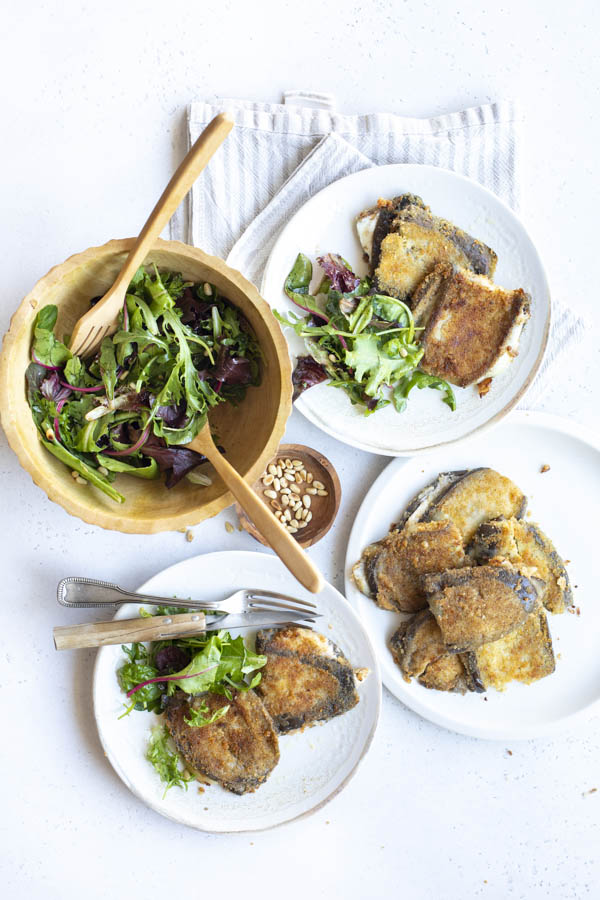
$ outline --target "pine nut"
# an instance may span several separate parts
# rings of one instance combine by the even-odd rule
[[[315,480],[313,482],[313,486],[318,489],[321,490],[325,489],[324,488],[324,484],[322,482]]]
[[[290,522],[292,518],[292,514],[289,508],[287,508],[284,512],[284,518],[289,522]]]
[[[303,483],[302,482],[302,478],[299,472],[296,472],[295,477],[295,482],[299,484]]]
[[[109,474],[109,470],[105,467],[100,465],[98,470],[102,475],[106,476]]]
[[[277,510],[281,510],[281,507],[277,500],[271,500],[270,504],[273,509]]]
[[[298,520],[302,518],[302,511],[301,509],[297,509],[295,513],[295,519]]]
[[[276,518],[281,519],[283,515],[283,514],[281,510],[277,510],[275,513]]]
[[[309,472],[307,474],[307,483],[310,484],[313,482],[313,474]]]
[[[76,479],[76,482],[81,485],[86,485],[88,482],[82,477],[78,475]]]
[[[276,491],[269,489],[264,491],[265,498],[266,497],[270,499],[276,499],[277,495]]]
[[[289,505],[289,497],[286,495],[282,495],[281,498],[281,502],[284,507],[285,507]]]
[[[300,479],[303,482],[307,481],[306,480],[307,475],[306,470],[302,469],[299,471]]]
[[[328,496],[328,491],[324,490],[318,490],[317,493],[318,496]]]
[[[292,463],[290,459],[286,458],[285,460],[285,464],[286,468],[292,468]]]
[[[305,508],[304,507],[301,511],[301,517],[303,520],[306,519],[309,513],[309,510]]]
[[[274,477],[272,474],[268,474],[262,478],[262,483],[264,486],[268,486],[274,482]]]
[[[306,488],[306,493],[310,495],[316,495],[317,493],[317,489],[311,486]]]
[[[278,491],[280,490],[281,484],[280,480],[276,477],[273,480],[273,486],[274,490]]]
[[[308,514],[305,521],[308,523],[312,520],[313,515],[311,511],[308,511]]]
[[[213,291],[211,286],[210,283],[206,282],[203,286],[204,291],[205,295],[210,296],[212,296]]]
[[[290,534],[294,534],[297,533],[298,529],[295,527],[291,525],[290,524],[287,528],[287,529]]]
[[[271,463],[268,467],[268,473],[273,476],[277,475],[277,470],[275,465]]]
[[[75,470],[74,469],[71,473],[71,474],[74,479],[76,479],[79,477],[79,473]]]
[[[280,465],[277,465],[276,469],[276,473],[277,477],[281,479],[283,475],[283,471]]]
[[[302,501],[304,505],[307,509],[310,508],[311,504],[311,497],[307,494],[306,494],[302,496]]]
[[[290,484],[290,489],[293,493],[298,494],[302,493],[301,492],[301,488],[297,484],[293,483]]]
[[[284,476],[287,481],[291,483],[291,482],[295,482],[295,475],[292,473],[286,471]]]
[[[301,468],[303,464],[302,465],[302,461],[298,459],[293,459],[292,462],[293,467],[297,468]]]
[[[307,522],[302,520],[298,522],[298,528],[301,529],[307,527]]]

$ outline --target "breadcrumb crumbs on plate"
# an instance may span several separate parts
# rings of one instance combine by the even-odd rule
[[[598,788],[594,787],[582,793],[582,797],[583,797],[596,793],[598,790]]]
[[[540,469],[540,473],[544,473],[549,471],[551,467],[547,464],[543,464]]]
[[[477,384],[477,388],[478,392],[480,398],[483,398],[489,391],[491,387],[492,381],[492,377],[487,377]]]
[[[510,749],[506,749],[506,752],[508,756],[512,756],[513,754],[513,753]]]
[[[186,541],[188,542],[192,542],[194,538],[194,535],[192,531],[188,530],[185,533]]]
[[[232,523],[226,520],[225,525],[225,529],[229,534],[233,533],[235,529]]]

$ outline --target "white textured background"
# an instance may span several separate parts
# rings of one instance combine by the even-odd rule
[[[589,339],[547,395],[546,409],[598,428],[599,389],[596,262],[598,209],[597,164],[600,142],[598,10],[593,0],[564,4],[510,0],[484,8],[481,3],[439,4],[415,0],[369,3],[205,0],[196,2],[146,0],[46,3],[24,0],[4,6],[1,37],[3,261],[0,324],[3,331],[20,299],[51,266],[87,246],[136,233],[182,152],[185,104],[193,97],[223,95],[276,101],[284,89],[298,87],[335,92],[342,111],[428,115],[510,96],[520,98],[525,109],[522,215],[545,260],[553,293],[569,302],[590,321]],[[118,536],[86,526],[52,505],[21,470],[1,436],[0,457],[4,615],[0,664],[4,717],[0,874],[10,900],[119,896],[196,897],[243,894],[262,897],[431,898],[579,898],[600,895],[600,789],[599,755],[600,719],[561,739],[503,746],[455,736],[419,719],[386,694],[381,725],[371,753],[347,790],[312,818],[263,835],[214,837],[182,829],[149,811],[125,790],[102,756],[90,711],[91,652],[60,656],[51,647],[51,625],[76,620],[55,606],[54,587],[60,576],[80,572],[134,586],[159,569],[190,555],[217,549],[256,548],[249,537],[223,529],[231,511],[197,528],[191,545],[179,533],[150,537]],[[327,439],[294,415],[287,436],[323,449],[337,467],[346,490],[336,530],[312,552],[329,579],[341,588],[345,544],[357,506],[384,462]]]

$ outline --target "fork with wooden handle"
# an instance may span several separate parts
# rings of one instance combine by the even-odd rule
[[[80,356],[90,356],[98,350],[103,339],[116,331],[118,313],[123,307],[128,286],[133,276],[142,263],[163,229],[201,172],[232,129],[234,120],[227,114],[223,113],[218,115],[209,123],[190,150],[171,179],[142,229],[114,283],[97,303],[77,321],[72,332],[70,347],[72,354]]]

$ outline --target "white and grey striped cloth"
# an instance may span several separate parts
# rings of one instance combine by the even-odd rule
[[[195,184],[187,200],[171,223],[171,237],[194,245],[223,258],[257,285],[275,240],[284,225],[310,197],[340,177],[376,165],[404,162],[430,164],[460,172],[491,189],[513,208],[519,207],[519,135],[521,115],[515,102],[505,101],[428,119],[401,117],[393,114],[343,115],[336,112],[332,95],[303,92],[287,92],[282,105],[225,99],[191,104],[188,114],[188,136],[191,145],[214,115],[226,109],[233,114],[236,127]],[[585,324],[561,302],[553,300],[551,335],[543,364],[523,404],[532,409],[550,381],[555,362],[584,336]]]

